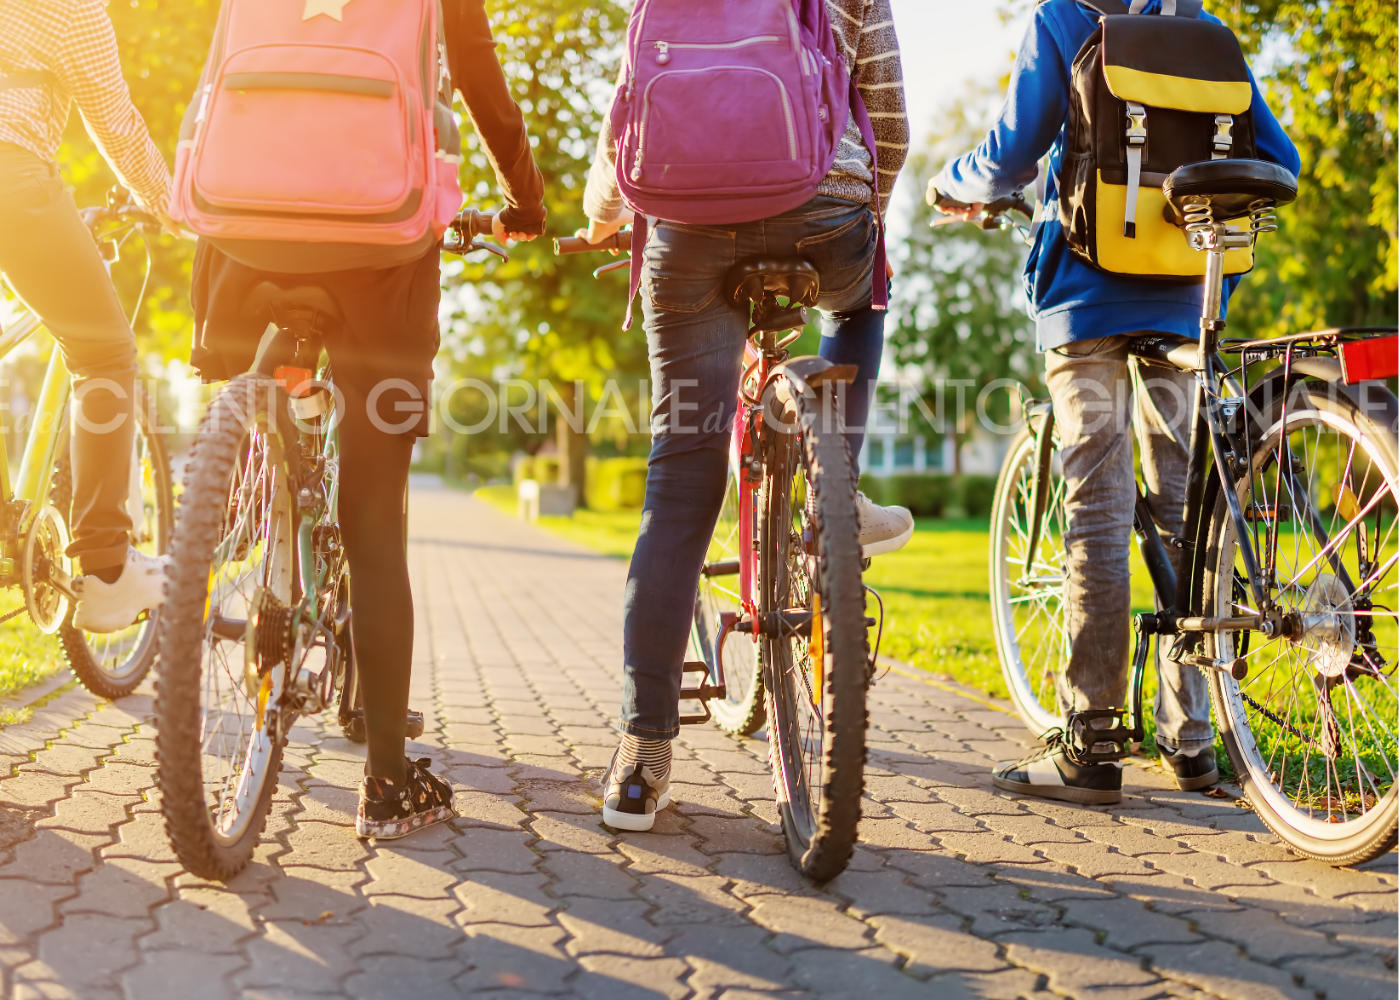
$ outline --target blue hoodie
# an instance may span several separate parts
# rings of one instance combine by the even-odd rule
[[[1058,215],[1058,187],[1067,136],[1071,89],[1071,66],[1082,45],[1096,29],[1100,15],[1072,0],[1047,0],[1037,7],[1012,71],[1005,105],[995,125],[977,149],[946,165],[934,182],[940,192],[963,203],[988,202],[1026,188],[1036,177],[1038,161],[1049,151],[1050,161],[1045,194],[1044,222],[1039,229],[1023,273],[1030,314],[1037,322],[1037,350],[1048,350],[1070,342],[1146,330],[1197,337],[1202,293],[1201,285],[1130,279],[1098,271],[1074,256],[1068,247]],[[1258,156],[1279,164],[1296,175],[1300,168],[1299,153],[1267,106],[1251,73],[1252,107]],[[1150,0],[1144,13],[1159,14],[1160,0]],[[1225,301],[1240,279],[1234,276],[1226,281]]]

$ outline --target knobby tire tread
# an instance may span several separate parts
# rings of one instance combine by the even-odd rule
[[[807,473],[817,487],[813,530],[816,538],[817,574],[824,595],[823,614],[831,623],[830,664],[831,712],[826,767],[827,782],[812,844],[804,846],[783,818],[790,853],[803,874],[821,884],[839,875],[849,863],[857,840],[864,783],[868,718],[866,697],[871,677],[856,505],[856,486],[845,437],[821,429],[822,414],[836,411],[825,387],[796,394],[798,418],[809,422],[800,437]],[[776,779],[781,772],[774,740],[770,738],[770,766]],[[770,709],[770,724],[781,725],[785,714]],[[768,485],[790,490],[790,481],[776,485],[770,476]]]
[[[177,856],[189,871],[200,877],[226,881],[247,866],[265,828],[282,756],[282,740],[275,741],[253,818],[240,840],[229,846],[216,842],[205,796],[200,743],[200,701],[205,612],[210,562],[222,534],[230,480],[248,424],[233,415],[231,400],[251,398],[246,386],[261,379],[246,374],[231,381],[215,400],[204,420],[191,451],[182,501],[177,512],[169,572],[169,596],[160,621],[156,689],[156,740],[157,776],[167,831]]]

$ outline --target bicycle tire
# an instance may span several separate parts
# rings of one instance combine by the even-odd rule
[[[761,729],[767,719],[759,646],[750,636],[729,631],[722,650],[717,646],[726,616],[738,617],[741,613],[737,564],[744,557],[739,544],[739,479],[732,463],[729,468],[724,501],[706,557],[707,569],[723,562],[733,562],[733,572],[702,574],[699,582],[692,629],[692,656],[710,666],[711,676],[724,681],[727,697],[708,702],[714,721],[722,730],[738,735],[748,736]]]
[[[191,452],[172,542],[169,597],[160,619],[156,706],[158,779],[166,827],[176,854],[188,870],[203,878],[229,879],[249,863],[267,821],[290,717],[279,729],[279,706],[267,692],[278,670],[268,673],[256,696],[245,690],[242,641],[214,639],[209,612],[235,611],[250,600],[241,575],[230,577],[216,555],[251,566],[260,583],[288,605],[297,596],[288,469],[281,434],[267,407],[273,383],[251,373],[232,380],[216,399],[203,420]],[[245,762],[234,796],[244,802],[228,823],[224,797],[210,805],[210,787],[227,790],[235,770],[211,759],[212,751],[227,750],[226,761]],[[219,653],[230,683],[226,697],[211,689],[222,677],[205,662],[226,646],[237,646],[234,657]],[[225,738],[224,727],[236,709],[238,730],[232,738]],[[253,712],[251,732],[245,737],[245,712]],[[217,714],[206,705],[206,695],[220,707]]]
[[[994,630],[1001,668],[1011,699],[1027,728],[1037,736],[1063,723],[1069,703],[1064,699],[1060,682],[1069,658],[1068,615],[1064,592],[1067,558],[1063,545],[1065,526],[1063,478],[1054,474],[1041,522],[1034,575],[1026,576],[1026,559],[1034,514],[1031,493],[1037,462],[1037,437],[1025,427],[1012,440],[998,478],[992,511],[989,577]]]
[[[1235,487],[1247,511],[1257,502],[1281,518],[1276,542],[1270,545],[1269,519],[1254,515],[1255,535],[1279,562],[1275,579],[1294,578],[1271,592],[1283,610],[1315,623],[1270,643],[1256,633],[1211,632],[1205,634],[1207,654],[1218,660],[1243,656],[1251,669],[1243,682],[1213,670],[1207,680],[1225,748],[1255,813],[1297,854],[1336,865],[1358,864],[1385,853],[1396,845],[1400,795],[1396,782],[1395,742],[1400,715],[1396,671],[1395,615],[1371,617],[1374,649],[1391,664],[1388,672],[1357,668],[1356,644],[1364,622],[1343,582],[1361,567],[1347,552],[1358,548],[1359,529],[1348,532],[1341,495],[1357,485],[1362,497],[1389,492],[1390,524],[1384,537],[1380,532],[1384,495],[1377,500],[1377,583],[1388,573],[1391,582],[1370,592],[1394,596],[1396,569],[1384,570],[1381,553],[1394,549],[1397,524],[1394,512],[1400,473],[1394,430],[1373,422],[1351,399],[1325,384],[1304,383],[1305,407],[1296,391],[1290,394],[1288,424],[1282,425],[1282,401],[1277,399],[1253,454],[1250,473],[1236,476]],[[1209,516],[1203,537],[1205,553],[1193,575],[1204,616],[1241,614],[1251,600],[1238,567],[1239,540],[1218,476],[1212,478],[1204,499]],[[1291,462],[1292,474],[1279,480],[1288,502],[1270,499],[1280,432],[1311,460]],[[1345,467],[1325,494],[1321,486],[1337,474],[1328,432],[1347,445]],[[1356,725],[1357,707],[1368,707],[1384,729],[1379,735],[1363,712],[1364,730]],[[1253,499],[1247,486],[1257,474],[1265,499]],[[1342,541],[1327,557],[1318,534]],[[1313,778],[1320,766],[1327,790],[1321,797]],[[1311,550],[1324,554],[1307,581]],[[1363,749],[1367,733],[1382,740],[1381,748]],[[1317,431],[1310,453],[1307,438],[1309,426],[1329,429]],[[1333,496],[1333,516],[1323,517],[1328,492]],[[1340,688],[1348,712],[1342,713],[1334,701]],[[1389,775],[1377,774],[1376,761],[1383,761]],[[1282,529],[1284,516],[1289,524],[1287,540]]]
[[[824,640],[820,657],[811,657],[811,642],[787,628],[762,640],[768,720],[769,756],[789,858],[803,874],[820,883],[832,879],[847,867],[857,838],[866,755],[867,691],[871,677],[853,471],[844,437],[821,419],[835,413],[836,397],[825,387],[811,388],[791,382],[764,396],[771,416],[795,432],[768,434],[760,501],[757,600],[761,621],[788,610],[820,611],[821,625],[809,627]],[[801,480],[801,514],[792,506]],[[804,531],[797,533],[794,514]]]
[[[131,694],[147,676],[156,658],[159,608],[128,628],[109,634],[90,634],[72,626],[72,608],[57,632],[68,664],[85,689],[100,697],[112,700]],[[150,556],[168,554],[173,530],[174,508],[172,469],[160,435],[151,432],[147,409],[139,392],[134,410],[137,422],[137,456],[143,488],[143,525],[134,525],[132,544]],[[50,492],[52,501],[67,523],[71,523],[72,489],[71,455],[66,434]]]

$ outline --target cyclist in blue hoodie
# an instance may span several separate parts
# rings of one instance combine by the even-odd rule
[[[1023,274],[1030,313],[1036,322],[1038,349],[1046,353],[1046,377],[1060,434],[1069,526],[1065,536],[1069,574],[1066,589],[1070,650],[1065,680],[1074,711],[1120,708],[1126,695],[1130,616],[1128,554],[1135,496],[1131,427],[1136,424],[1147,500],[1159,529],[1178,535],[1182,529],[1193,375],[1163,371],[1147,381],[1130,369],[1127,350],[1133,336],[1150,331],[1197,337],[1202,286],[1119,277],[1093,268],[1070,253],[1060,221],[1057,203],[1070,109],[1072,63],[1099,23],[1099,13],[1073,0],[1041,0],[1021,46],[1000,116],[979,147],[946,165],[929,185],[930,204],[940,195],[966,206],[959,214],[976,215],[985,203],[1018,192],[1035,180],[1039,162],[1049,154],[1039,228]],[[1183,789],[1206,787],[1218,780],[1206,680],[1197,668],[1162,659],[1155,710],[1156,740]],[[1079,764],[1064,738],[1051,731],[1043,748],[1021,761],[999,763],[992,772],[996,786],[1030,795],[1080,802],[1113,803],[1121,799],[1121,767],[1118,763]],[[1258,155],[1298,174],[1298,152],[1267,106],[1251,74],[1253,122]],[[1135,0],[1133,14],[1160,15],[1163,0]],[[1225,300],[1240,281],[1235,276],[1227,281]]]

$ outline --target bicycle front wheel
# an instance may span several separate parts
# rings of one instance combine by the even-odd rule
[[[1067,557],[1064,547],[1066,524],[1064,483],[1052,449],[1044,469],[1046,502],[1036,531],[1034,489],[1040,461],[1036,436],[1026,427],[1013,440],[999,476],[992,513],[990,555],[991,603],[994,629],[1002,670],[1011,698],[1027,727],[1037,735],[1062,724],[1069,706],[1062,681],[1069,654],[1068,609],[1066,601]]]
[[[1290,394],[1286,415],[1280,399],[1262,422],[1267,428],[1252,451],[1251,467],[1233,482],[1250,532],[1241,539],[1217,479],[1205,499],[1210,516],[1200,589],[1205,616],[1256,615],[1240,549],[1251,548],[1282,619],[1282,634],[1266,640],[1259,632],[1217,632],[1206,635],[1206,653],[1218,660],[1245,659],[1247,679],[1237,682],[1227,673],[1211,671],[1212,698],[1229,757],[1254,809],[1265,823],[1297,853],[1334,864],[1361,863],[1392,848],[1397,835],[1397,727],[1400,723],[1400,699],[1397,695],[1397,449],[1394,429],[1380,426],[1331,386],[1309,383]]]
[[[169,573],[171,594],[161,616],[158,670],[157,741],[162,808],[175,852],[190,871],[204,878],[227,879],[247,865],[261,835],[276,785],[285,733],[293,721],[281,707],[283,670],[258,671],[256,650],[250,657],[244,643],[250,617],[257,620],[259,642],[274,631],[265,619],[296,601],[293,506],[285,440],[269,407],[274,384],[253,374],[233,380],[212,404],[196,439],[176,522]]]
[[[748,737],[765,725],[764,691],[757,644],[750,635],[736,633],[732,629],[740,614],[739,561],[748,555],[740,549],[740,483],[732,463],[729,470],[723,506],[714,531],[698,587],[692,631],[692,656],[708,665],[712,676],[724,681],[727,697],[708,702],[715,721],[723,730]]]
[[[87,689],[100,697],[114,699],[129,695],[146,676],[155,660],[160,609],[151,610],[126,628],[108,634],[89,633],[73,627],[71,610],[58,632],[70,668]],[[138,394],[135,408],[136,426],[127,508],[132,520],[131,545],[147,555],[159,556],[168,553],[173,532],[174,504],[170,463],[159,434],[153,431],[144,397]],[[51,493],[55,507],[69,520],[72,503],[72,471],[70,450],[65,446],[56,467]]]
[[[866,692],[871,677],[853,470],[844,437],[834,430],[835,396],[824,387],[814,389],[780,379],[768,401],[770,415],[759,519],[759,573],[756,587],[769,723],[769,753],[781,821],[791,859],[804,874],[818,881],[830,880],[846,867],[856,841],[865,762]]]

